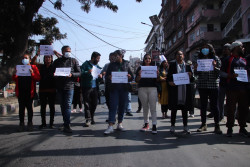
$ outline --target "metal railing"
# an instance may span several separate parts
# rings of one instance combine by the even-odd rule
[[[222,5],[222,13],[224,13],[226,8],[228,5],[232,0],[224,0],[224,3]]]

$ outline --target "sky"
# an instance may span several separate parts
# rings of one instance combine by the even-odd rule
[[[87,13],[80,9],[80,3],[76,0],[62,0],[64,5],[63,4],[62,10],[75,20],[82,26],[87,29],[100,38],[109,43],[125,50],[135,50],[133,51],[126,51],[125,58],[128,60],[130,56],[135,57],[140,57],[144,54],[145,42],[148,35],[152,27],[140,23],[143,22],[152,25],[149,16],[158,15],[161,9],[161,0],[144,0],[140,3],[136,2],[136,0],[110,0],[119,7],[117,13],[116,13],[106,8],[97,8],[92,5],[90,12]],[[67,38],[53,43],[54,50],[60,52],[62,45],[70,45],[73,54],[78,60],[80,65],[87,60],[89,60],[93,51],[97,51],[102,55],[99,64],[102,67],[109,62],[108,58],[109,54],[118,49],[105,43],[95,37],[76,24],[60,11],[54,9],[52,4],[47,0],[46,0],[43,5],[39,10],[39,14],[41,14],[45,17],[56,17],[59,23],[56,26],[60,28],[61,33],[67,33]],[[38,43],[39,37],[33,37]],[[51,1],[55,3],[55,0]]]

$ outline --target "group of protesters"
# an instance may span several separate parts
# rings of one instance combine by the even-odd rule
[[[73,133],[70,124],[70,116],[72,112],[76,112],[76,105],[79,103],[80,113],[84,107],[85,121],[84,126],[89,126],[95,124],[94,116],[98,103],[99,82],[104,81],[106,103],[109,111],[107,121],[109,126],[103,133],[107,135],[114,132],[114,126],[117,122],[116,130],[121,131],[125,131],[123,124],[124,114],[127,110],[129,103],[129,94],[131,90],[131,86],[130,82],[135,81],[138,85],[138,99],[141,103],[144,118],[143,125],[140,131],[145,132],[151,130],[152,134],[157,134],[157,110],[156,112],[157,100],[161,105],[162,118],[168,118],[168,110],[171,110],[171,123],[170,132],[175,134],[175,126],[177,111],[181,109],[183,121],[183,130],[186,135],[191,133],[188,127],[188,111],[190,117],[194,117],[194,97],[197,89],[200,97],[200,107],[201,125],[197,130],[197,132],[207,131],[206,116],[207,118],[207,106],[209,101],[211,114],[214,119],[214,133],[218,134],[222,134],[220,127],[220,122],[224,121],[224,107],[227,114],[227,129],[226,136],[232,137],[236,118],[235,113],[238,112],[239,133],[244,136],[248,137],[249,135],[246,129],[246,121],[249,111],[250,99],[249,95],[250,85],[249,81],[250,69],[250,56],[245,57],[243,45],[240,41],[224,44],[222,57],[218,58],[212,45],[205,42],[197,52],[197,56],[191,61],[185,62],[185,56],[181,50],[176,52],[174,61],[168,62],[164,55],[160,56],[160,66],[156,68],[156,76],[151,78],[143,76],[143,70],[145,66],[156,66],[153,62],[150,54],[145,54],[141,65],[133,74],[129,61],[124,60],[124,50],[117,50],[109,54],[110,62],[105,65],[103,70],[98,64],[102,55],[97,52],[93,52],[90,60],[86,61],[80,66],[77,60],[72,57],[70,46],[63,46],[60,53],[53,51],[58,58],[53,62],[53,55],[44,55],[44,64],[39,65],[34,62],[40,53],[38,52],[32,60],[30,54],[24,54],[22,61],[22,65],[29,65],[30,76],[19,76],[14,73],[13,79],[16,83],[16,94],[18,98],[19,106],[19,116],[20,122],[18,130],[25,131],[24,115],[26,106],[28,113],[28,119],[27,130],[32,131],[34,126],[32,121],[33,113],[32,103],[36,92],[36,82],[39,82],[39,96],[41,104],[41,122],[40,129],[46,128],[46,105],[49,104],[50,110],[50,121],[49,128],[54,128],[55,102],[56,92],[60,98],[60,105],[63,118],[63,126],[59,128],[66,133]],[[199,65],[198,60],[203,60],[205,59],[212,59],[212,69],[208,70],[199,70]],[[185,73],[189,79],[189,83],[181,84],[177,84],[175,80],[175,74]],[[114,82],[115,72],[126,72],[127,82]],[[70,68],[70,73],[66,76],[59,76],[55,74],[58,68]],[[247,72],[248,81],[239,80],[239,72]],[[149,112],[151,113],[152,125],[150,129]],[[223,105],[226,96],[226,106]],[[70,109],[73,101],[73,110]]]

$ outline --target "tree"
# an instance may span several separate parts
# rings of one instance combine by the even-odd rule
[[[1,23],[0,28],[0,51],[4,54],[0,58],[1,62],[0,69],[0,89],[2,89],[6,84],[12,80],[11,78],[16,65],[21,62],[22,56],[27,50],[32,49],[36,42],[28,39],[34,35],[41,35],[46,43],[53,43],[54,40],[58,40],[66,38],[66,34],[61,34],[59,28],[56,27],[57,22],[56,18],[45,18],[41,15],[38,15],[38,11],[43,4],[44,0],[2,0],[0,8]],[[118,7],[109,0],[77,0],[80,4],[82,10],[88,13],[90,9],[91,4],[94,4],[96,8],[102,7],[106,7],[111,10],[115,12],[118,10]],[[60,10],[63,4],[62,0],[57,0],[54,4],[54,8]],[[136,0],[137,2],[141,2],[143,0]]]

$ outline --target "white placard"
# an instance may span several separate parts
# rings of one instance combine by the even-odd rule
[[[248,82],[247,70],[235,69],[234,68],[234,72],[237,74],[238,74],[237,80],[243,82]]]
[[[95,66],[93,66],[91,74],[93,76],[93,80],[94,79],[98,78],[98,76],[101,72],[101,69],[100,69]]]
[[[17,70],[16,75],[19,76],[31,76],[31,75],[30,71],[31,67],[30,65],[17,65],[16,68],[16,72]]]
[[[40,55],[54,55],[53,46],[51,45],[40,45]]]
[[[173,78],[175,85],[181,85],[190,84],[190,79],[188,73],[180,73],[176,74],[173,74]]]
[[[71,72],[71,68],[56,68],[55,74],[53,75],[58,76],[69,76]]]
[[[141,66],[141,78],[157,78],[157,66]]]
[[[112,72],[112,83],[128,83],[128,75],[127,77],[128,73],[129,72]]]
[[[214,70],[212,62],[215,60],[211,59],[199,59],[197,60],[198,68],[197,66],[197,71],[213,71]]]

